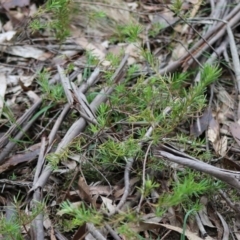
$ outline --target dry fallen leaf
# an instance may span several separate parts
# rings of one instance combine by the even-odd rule
[[[119,189],[114,192],[114,196],[116,199],[120,197],[124,192],[125,187],[121,188],[123,189]],[[133,177],[130,181],[130,188],[136,183],[140,180],[136,177],[134,179]]]
[[[116,209],[116,208],[117,207],[112,204],[113,202],[111,199],[101,196],[102,202],[103,200],[103,205],[104,205],[106,209],[107,207],[108,212],[110,215],[115,213]]]
[[[83,224],[83,225],[79,227],[77,231],[75,233],[72,239],[72,240],[87,239],[83,237],[85,237],[87,232],[86,225],[87,224]]]
[[[18,154],[11,157],[3,164],[0,167],[0,173],[1,173],[8,170],[13,167],[19,164],[26,162],[30,162],[36,158],[39,153],[39,149],[34,150],[36,151],[29,151],[23,154]]]
[[[219,138],[219,133],[220,127],[218,121],[217,121],[213,118],[212,118],[209,123],[209,128],[207,134],[208,132],[208,137],[209,141],[213,142],[212,143],[216,142]]]
[[[131,230],[137,233],[142,232],[148,230],[150,230],[160,228],[160,225],[155,223],[147,223],[143,222],[135,223],[131,222],[133,223],[129,223],[128,226]]]
[[[111,190],[109,186],[99,185],[97,186],[90,186],[90,193],[93,195],[103,195],[107,196],[111,194]]]
[[[215,89],[217,95],[217,99],[223,103],[223,104],[227,105],[230,109],[234,109],[234,101],[233,96],[231,96],[222,86],[219,86],[215,87]]]
[[[220,126],[218,121],[213,118],[212,118],[209,123],[208,136],[209,141],[212,142],[213,146],[214,149],[216,153],[217,153],[221,156],[225,156],[227,152],[227,138],[226,136],[220,137]]]
[[[186,43],[181,43],[183,44],[177,43],[172,53],[172,60],[175,61],[179,59],[187,53],[187,48],[188,48]]]
[[[16,31],[7,31],[9,32],[1,33],[0,36],[0,43],[4,43],[6,41],[10,41],[16,33]]]
[[[222,215],[218,212],[216,212],[222,224],[224,232],[223,231],[223,235],[222,240],[227,240],[229,239],[230,231],[228,225]]]
[[[210,108],[207,108],[202,115],[202,116],[197,119],[193,124],[191,128],[191,135],[195,135],[193,136],[198,137],[205,131],[206,131],[209,125],[209,123],[212,118],[212,112]]]
[[[227,152],[227,147],[228,143],[227,145],[228,141],[227,136],[223,136],[218,142],[218,143],[215,150],[220,156],[225,156]]]
[[[75,40],[77,44],[78,44],[83,48],[88,51],[91,52],[92,55],[97,58],[101,61],[104,61],[101,63],[105,66],[109,66],[110,62],[103,59],[105,59],[105,55],[106,55],[101,49],[97,47],[93,44],[89,42],[86,38],[80,37],[82,38],[78,38]]]
[[[202,240],[202,238],[198,237],[195,233],[193,233],[186,229],[185,234],[189,240]],[[173,230],[177,232],[182,233],[183,231],[183,229],[175,226],[173,226],[166,224],[159,224],[162,226],[166,227],[168,229]],[[208,236],[204,238],[204,240],[215,240],[209,236]]]
[[[82,177],[80,177],[78,183],[79,194],[81,198],[81,199],[89,203],[92,203],[92,198],[91,196],[89,187],[85,181],[86,180]]]
[[[2,47],[2,51],[6,53],[8,53],[13,55],[18,56],[25,58],[31,58],[43,61],[51,57],[51,54],[43,51],[32,46],[24,45],[26,46],[16,46]]]

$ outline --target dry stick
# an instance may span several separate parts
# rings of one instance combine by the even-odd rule
[[[91,107],[90,107],[88,102],[85,96],[82,92],[78,91],[77,88],[73,82],[72,85],[73,93],[75,101],[79,102],[78,103],[78,106],[76,108],[84,119],[88,122],[92,123],[96,125],[98,125],[97,118],[96,120],[96,116],[93,111],[92,113]]]
[[[222,222],[223,230],[224,230],[223,233],[222,240],[227,240],[229,239],[229,235],[230,233],[228,225],[222,216],[218,211],[215,212],[217,213],[219,220],[220,218],[221,224]]]
[[[46,145],[46,139],[44,136],[41,141],[41,146],[39,155],[37,164],[35,173],[34,178],[33,184],[34,183],[36,183],[41,172],[42,167],[43,169],[44,161],[44,157]]]
[[[1,184],[5,185],[8,184],[12,186],[13,186],[13,187],[16,191],[16,187],[25,187],[30,188],[33,184],[32,182],[22,181],[14,181],[7,179],[0,179],[0,186]]]
[[[232,61],[234,69],[237,82],[238,89],[238,93],[240,93],[240,65],[238,53],[238,49],[237,49],[233,34],[231,29],[228,23],[227,24],[227,31],[229,39],[230,48],[232,57]]]
[[[73,139],[81,132],[82,132],[86,125],[86,121],[82,118],[81,118],[73,124],[68,131],[62,140],[59,144],[57,148],[57,152],[61,151],[64,147],[66,147],[69,142]],[[101,90],[99,94],[95,97],[90,106],[93,112],[97,112],[96,111],[100,104],[106,101],[115,88],[115,86],[111,87],[107,87]],[[128,56],[126,55],[123,59],[120,65],[114,74],[111,79],[112,81],[116,81],[112,83],[117,83],[122,80],[122,75],[121,77],[124,68],[127,62]]]
[[[31,227],[32,239],[40,240],[44,240],[44,236],[43,219],[43,214],[41,213],[36,216],[36,217],[33,221]],[[42,168],[44,163],[44,157],[46,145],[46,139],[47,138],[43,137],[41,142],[41,146],[37,164],[36,170],[33,183],[37,183],[35,182],[37,181]],[[33,198],[31,202],[32,207],[36,207],[35,206],[42,201],[42,190],[38,188],[34,191]]]
[[[132,167],[134,160],[133,158],[125,158],[125,159],[127,163],[125,167],[124,176],[124,184],[125,182],[124,192],[120,200],[120,201],[116,207],[115,213],[116,211],[117,213],[124,204],[125,203],[129,193],[130,185],[129,179],[130,173],[130,171]]]
[[[227,39],[225,39],[221,44],[215,51],[216,52],[213,52],[206,62],[206,64],[210,64],[214,62],[217,58],[217,57],[221,55],[222,53],[226,48],[228,43]],[[200,80],[200,73],[199,71],[196,77],[195,76],[194,82],[199,82]]]
[[[129,174],[133,164],[134,160],[133,158],[128,158],[130,159],[125,158],[125,159],[127,163],[125,167],[124,177],[124,181],[125,187],[123,195],[120,200],[120,201],[116,207],[116,208],[115,212],[119,212],[119,211],[126,201],[126,200],[128,196],[130,187]],[[150,127],[145,135],[143,141],[138,145],[142,146],[143,142],[149,138],[152,133],[153,130],[156,124],[155,124],[151,127]]]
[[[239,94],[240,92],[240,63],[239,59],[238,52],[234,38],[231,28],[229,24],[230,23],[225,22],[226,24],[227,31],[229,40],[230,48],[233,61],[232,61],[234,69],[236,80],[237,82],[238,92]],[[240,109],[240,103],[238,103],[238,109]],[[238,111],[238,119],[240,118],[239,113],[240,111]],[[238,94],[238,99],[240,99],[240,95]]]
[[[42,100],[40,98],[40,100],[33,104],[33,106],[20,118],[17,121],[8,131],[9,132],[5,133],[3,137],[1,137],[0,142],[0,147],[2,147],[9,142],[9,137],[12,133],[16,131],[17,128],[21,128],[24,122],[27,122],[29,119],[31,117],[41,104]],[[59,117],[54,127],[49,136],[49,144],[52,144],[54,140],[57,131],[63,119],[69,110],[71,105],[67,105]],[[99,68],[96,68],[88,80],[86,84],[85,82],[80,88],[80,90],[85,91],[94,83],[96,79],[99,74],[100,70]],[[4,159],[9,153],[15,145],[11,141],[5,148],[0,155],[0,165],[4,160]],[[23,135],[19,134],[13,138],[18,139],[20,139]],[[27,125],[27,127],[31,127],[30,122]],[[26,125],[24,129],[28,129],[26,127]]]
[[[212,35],[214,36],[209,36],[210,38],[208,42],[210,46],[211,45],[212,45],[218,40],[222,37],[224,36],[227,27],[226,26],[226,25],[221,26],[221,28],[219,29],[214,29],[219,32],[216,33]],[[196,45],[192,47],[192,49],[196,49],[195,51],[198,51],[195,55],[195,59],[196,58],[202,55],[203,52],[208,49],[209,46],[204,43],[201,42],[203,41],[199,41]],[[239,14],[235,14],[237,15],[233,16],[228,23],[231,27],[238,23],[240,19],[240,15]],[[183,67],[187,65],[191,65],[193,61],[193,59],[191,59],[187,61],[183,64]],[[217,21],[219,21],[219,19],[214,19]],[[200,51],[197,50],[201,47]],[[240,4],[239,6],[239,11],[240,9]],[[207,34],[208,36],[208,33]]]
[[[115,240],[122,240],[114,230],[107,224],[105,224],[105,226],[106,228]]]
[[[57,131],[59,128],[64,118],[70,109],[70,105],[68,104],[66,104],[61,114],[55,123],[53,128],[49,136],[49,144],[50,146],[53,142],[56,135]],[[98,76],[99,76],[100,70],[99,68],[96,68],[88,79],[86,83],[82,84],[78,91],[85,92],[86,92],[89,87],[95,83]]]
[[[225,41],[221,43],[220,48],[219,46],[216,50],[215,48],[214,51],[210,57],[206,62],[206,64],[210,64],[211,63],[220,56],[223,51],[225,50],[227,43],[226,39]],[[220,14],[219,7],[221,7],[221,11],[223,11],[222,4],[223,4],[220,0],[217,4],[216,9],[211,15],[214,15],[210,18],[218,19],[220,18]],[[195,83],[200,81],[200,72],[198,72],[197,76],[196,76],[194,81]],[[209,28],[206,32],[211,31],[211,28]],[[217,20],[215,23],[219,23]],[[226,4],[223,6],[226,7]],[[225,0],[224,0],[224,4],[225,2]]]
[[[144,159],[143,165],[143,169],[142,182],[142,192],[140,200],[137,208],[137,212],[139,212],[141,207],[141,202],[142,204],[143,198],[145,196],[143,196],[145,189],[145,184],[146,180],[145,177],[146,165],[148,154],[150,150],[151,146],[153,142],[151,142],[148,146]]]
[[[238,190],[240,190],[240,183],[238,179],[240,179],[240,174],[239,172],[229,171],[224,170],[200,161],[201,160],[195,161],[194,161],[188,158],[179,157],[164,151],[159,150],[161,151],[157,151],[155,156],[160,157],[165,157],[169,160],[176,163],[183,165],[208,174],[213,176],[227,183]]]
[[[167,231],[161,238],[161,240],[165,240],[165,238],[173,231],[171,230],[167,230]]]
[[[224,9],[226,12],[227,1],[225,0],[221,0],[217,2],[215,7],[213,1],[209,1],[211,2],[211,13],[210,17],[213,18],[221,18],[225,17],[220,14],[223,13]]]
[[[209,45],[213,44],[216,41],[221,37],[224,35],[225,29],[219,31],[219,27],[220,28],[224,27],[224,23],[219,23],[212,29],[203,36],[203,37],[205,40],[209,38],[213,35],[214,35],[213,40],[211,39],[209,43]],[[189,57],[189,54],[188,53],[183,56],[183,57],[167,66],[164,68],[159,70],[160,75],[161,74],[164,74],[168,72],[172,72],[178,68],[184,60]],[[232,26],[238,22],[240,17],[240,14],[238,14],[240,10],[240,2],[226,17],[224,20],[227,21],[229,21],[230,26]],[[196,43],[190,50],[192,52],[197,51],[194,49],[199,49],[202,44],[203,46],[204,42],[202,39]],[[195,58],[196,58],[202,54],[208,47],[209,46],[205,44],[204,48],[201,48],[199,51],[195,56]]]
[[[233,34],[231,29],[228,23],[227,24],[227,31],[229,39],[230,49],[231,49],[232,61],[234,69],[236,79],[237,83],[238,91],[238,107],[237,118],[240,119],[240,63],[238,54],[238,50],[236,46],[236,42],[235,42]]]
[[[220,188],[219,192],[220,194],[225,200],[231,208],[239,214],[240,212],[240,207],[238,205],[240,204],[236,204],[232,202],[225,192],[223,192]]]
[[[93,224],[89,223],[86,224],[88,230],[93,236],[95,238],[98,240],[106,240],[106,238],[95,228]]]
[[[92,73],[86,82],[85,82],[80,86],[78,91],[84,93],[85,93],[88,88],[95,83],[98,77],[100,72],[100,68],[97,67]]]
[[[50,125],[52,125],[53,122],[59,117],[59,113],[62,111],[60,110],[58,111],[57,112],[52,118],[51,116],[51,118],[48,122],[42,129],[38,134],[33,137],[33,142],[36,138],[37,140],[41,135],[42,137],[42,135]]]
[[[4,135],[0,140],[0,147],[2,147],[6,144],[9,143],[1,153],[0,156],[0,165],[4,160],[5,158],[11,151],[16,144],[17,143],[9,142],[9,137],[12,133],[16,131],[17,128],[22,128],[22,127],[23,123],[28,121],[29,119],[35,112],[38,109],[42,102],[41,98],[40,100],[33,104],[33,106],[20,118],[17,121]],[[67,105],[59,117],[51,132],[49,136],[49,145],[53,143],[56,133],[63,119],[67,113],[70,108],[70,105]],[[90,85],[91,86],[94,83],[96,79],[99,74],[100,70],[101,69],[97,68],[95,70],[86,83],[80,88],[82,91],[86,91]],[[33,121],[30,121],[26,126],[21,129],[21,132],[16,136],[13,138],[18,140],[22,138],[23,134],[20,133],[29,130],[27,129],[30,128]]]
[[[71,107],[73,103],[73,97],[71,91],[70,91],[72,88],[70,84],[70,81],[69,80],[65,75],[63,68],[58,65],[57,64],[57,68],[60,78],[65,94],[68,101],[68,105],[69,103]]]
[[[43,222],[44,220],[43,213],[39,213],[35,218],[32,223],[31,229],[32,237],[31,239],[38,240],[44,240],[44,231]],[[42,201],[42,193],[40,189],[39,188],[34,191],[32,203],[33,207],[35,206]]]
[[[24,114],[24,115],[19,118],[16,122],[0,139],[0,148],[1,148],[9,142],[9,139],[12,134],[16,134],[15,133],[17,129],[19,131],[26,121],[27,122],[29,120],[39,107],[41,105],[41,101],[36,101]]]
[[[173,148],[169,147],[165,145],[162,145],[161,148],[162,149],[166,151],[171,151],[169,152],[179,156],[180,155],[181,157],[185,157],[192,160],[202,162],[200,161],[199,160],[195,158],[190,155],[187,154],[183,152],[178,152],[180,151]],[[191,143],[190,141],[189,143]]]
[[[206,19],[217,20],[217,23],[215,27],[211,29],[211,28],[208,30],[204,36],[205,38],[206,39],[212,36],[213,35],[215,35],[217,31],[218,30],[223,27],[224,27],[224,22],[219,22],[219,18],[215,18],[209,17],[211,18],[203,18]],[[233,18],[234,18],[235,15],[238,15],[240,8],[240,4],[238,4],[229,14],[222,19],[223,21],[228,22]],[[194,45],[202,45],[200,44],[199,43],[199,42]]]
[[[204,227],[198,214],[196,214],[195,219],[198,226],[199,230],[201,233],[201,237],[204,238],[208,235]]]
[[[97,121],[95,119],[91,118],[83,112],[81,110],[77,109],[77,110],[80,114],[81,117],[87,122],[91,123],[95,125],[98,125]]]
[[[17,141],[15,140],[20,140],[25,134],[26,132],[33,124],[37,119],[38,118],[32,118],[27,124],[21,128],[19,132],[14,138],[15,141],[10,141],[4,148],[0,154],[0,164],[4,162],[6,156],[8,156],[8,155],[17,144]],[[41,100],[38,101],[38,102],[34,104],[34,106],[37,105],[39,107],[41,103]],[[32,114],[38,109],[34,107],[35,108],[31,108],[32,112]]]
[[[53,236],[57,237],[58,240],[70,240],[68,239],[56,228],[54,228],[54,233],[55,235]],[[83,238],[79,239],[77,240],[80,240],[85,239]],[[54,237],[53,239],[55,239]]]
[[[67,114],[70,109],[69,104],[65,105],[63,110],[62,111],[60,115],[57,119],[49,135],[49,137],[48,144],[51,145],[54,141],[55,137],[60,126],[63,121],[64,118]]]

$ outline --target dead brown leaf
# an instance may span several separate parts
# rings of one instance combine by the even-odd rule
[[[78,182],[78,186],[80,198],[88,203],[92,203],[92,198],[91,196],[89,187],[85,181],[86,180],[82,177],[80,177]]]
[[[83,224],[83,225],[79,227],[77,231],[75,233],[73,237],[73,240],[76,240],[83,239],[83,237],[87,234],[86,225],[87,224]]]
[[[111,215],[115,213],[116,211],[116,206],[113,205],[113,201],[111,199],[104,197],[101,196],[102,202],[103,200],[103,204],[102,206],[107,209],[109,214]]]
[[[220,127],[218,121],[213,118],[212,118],[209,123],[208,135],[209,141],[213,142],[212,143],[216,142],[219,138],[219,133]]]
[[[202,238],[198,237],[195,233],[191,232],[190,231],[186,229],[185,234],[189,240],[202,240]],[[177,232],[182,233],[183,231],[183,229],[175,226],[173,226],[166,224],[159,224],[162,226],[166,227],[168,229],[173,230]],[[215,240],[212,237],[208,236],[205,238],[203,239],[207,240]]]
[[[227,151],[227,144],[228,140],[226,136],[220,137],[220,126],[218,121],[213,118],[212,118],[209,123],[208,136],[209,141],[213,144],[213,147],[216,153],[217,153],[221,156],[225,156]]]
[[[93,195],[103,195],[107,196],[111,194],[111,190],[109,186],[99,185],[97,186],[90,186],[90,193]]]
[[[216,152],[221,156],[225,156],[227,152],[228,146],[228,140],[227,136],[223,136],[219,141],[217,146],[216,148]]]
[[[115,190],[114,196],[116,199],[120,197],[124,192],[125,187],[123,187],[123,188],[116,191]],[[139,178],[134,178],[130,180],[130,188],[136,183],[139,181]]]
[[[188,45],[187,43],[177,43],[174,49],[173,48],[172,56],[172,60],[175,61],[179,59],[187,53]]]
[[[198,137],[205,131],[206,131],[209,125],[210,121],[212,118],[212,112],[210,108],[207,108],[204,112],[201,117],[196,120],[193,124],[191,128],[191,135],[195,135],[193,136]]]
[[[36,149],[35,151],[29,151],[23,154],[18,154],[11,157],[7,160],[4,164],[0,165],[0,173],[1,173],[8,170],[13,167],[21,163],[27,162],[31,161],[35,159],[39,153],[40,149]]]
[[[233,160],[225,156],[223,160],[223,163],[225,168],[237,171],[240,171],[240,166],[238,162],[238,161]]]

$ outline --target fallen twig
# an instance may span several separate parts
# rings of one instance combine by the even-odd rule
[[[93,224],[89,223],[86,224],[88,230],[93,236],[94,237],[98,240],[106,240],[106,238],[95,228]]]
[[[27,130],[31,127],[36,120],[37,120],[38,116],[34,116],[31,120],[26,123],[27,124],[21,127],[18,126],[21,129],[18,129],[19,131],[17,135],[13,137],[15,141],[9,141],[8,143],[1,152],[0,155],[0,164],[4,162],[6,157],[12,150],[17,144],[17,140],[19,140],[25,135]],[[40,105],[41,104],[41,100],[40,100],[36,103],[35,103],[31,109],[31,114],[27,115],[29,116],[33,115]],[[12,138],[8,135],[9,140]],[[17,125],[15,126],[17,129]]]
[[[158,150],[154,153],[156,157],[164,157],[171,161],[191,168],[208,174],[217,178],[225,182],[231,186],[239,190],[240,190],[240,180],[239,182],[240,176],[240,172],[229,171],[215,167],[209,164],[202,162],[199,160],[196,161],[189,158],[177,156],[165,151]]]
[[[40,106],[42,102],[40,99],[39,101],[35,102],[24,114],[24,115],[19,118],[16,122],[16,123],[12,125],[8,131],[0,138],[0,148],[1,148],[9,142],[11,136],[12,138],[21,128],[24,124],[25,123],[29,121],[29,120],[37,110]]]

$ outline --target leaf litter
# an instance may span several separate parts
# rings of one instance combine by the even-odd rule
[[[239,239],[239,172],[239,146],[240,142],[239,107],[239,71],[237,24],[239,20],[239,4],[226,1],[211,2],[210,7],[201,1],[183,1],[179,13],[175,14],[172,1],[146,1],[99,1],[95,3],[77,1],[73,4],[82,14],[72,13],[69,38],[61,43],[48,28],[33,32],[30,27],[30,19],[40,8],[41,2],[20,0],[22,1],[1,1],[1,30],[0,37],[1,47],[0,88],[0,144],[1,204],[4,209],[1,222],[8,220],[13,208],[30,219],[20,223],[19,234],[30,239],[79,239],[181,239],[234,239]],[[180,124],[175,116],[177,124],[157,140],[153,137],[164,128],[161,123],[175,112],[171,101],[177,104],[188,99],[174,95],[182,86],[167,90],[174,96],[164,110],[160,106],[170,99],[154,85],[148,93],[147,88],[151,83],[151,77],[160,74],[164,83],[166,75],[201,68],[205,62],[218,64],[222,69],[222,74],[207,91],[205,107],[199,112],[194,112]],[[193,193],[187,202],[183,192],[189,187],[183,183],[181,201],[177,202],[178,183],[195,173],[194,180],[209,179],[216,185],[215,194]],[[149,102],[142,116],[138,116],[138,107],[132,93],[140,91],[139,103]],[[191,85],[200,84],[199,75],[192,74],[189,81],[183,87],[190,93]],[[156,105],[163,114],[158,123],[151,111]],[[83,210],[77,222],[72,220],[74,209]],[[48,11],[40,17],[43,22],[53,17]],[[0,231],[0,237],[8,240],[7,232]],[[44,203],[45,212],[35,202]],[[127,89],[120,90],[127,78]],[[144,85],[138,90],[138,83],[142,81]],[[221,179],[221,190],[216,186]],[[212,19],[222,19],[228,22],[216,21]],[[170,203],[175,195],[175,203]],[[181,138],[185,134],[190,138]],[[128,77],[129,70],[134,69]],[[158,61],[153,59],[151,52]]]

